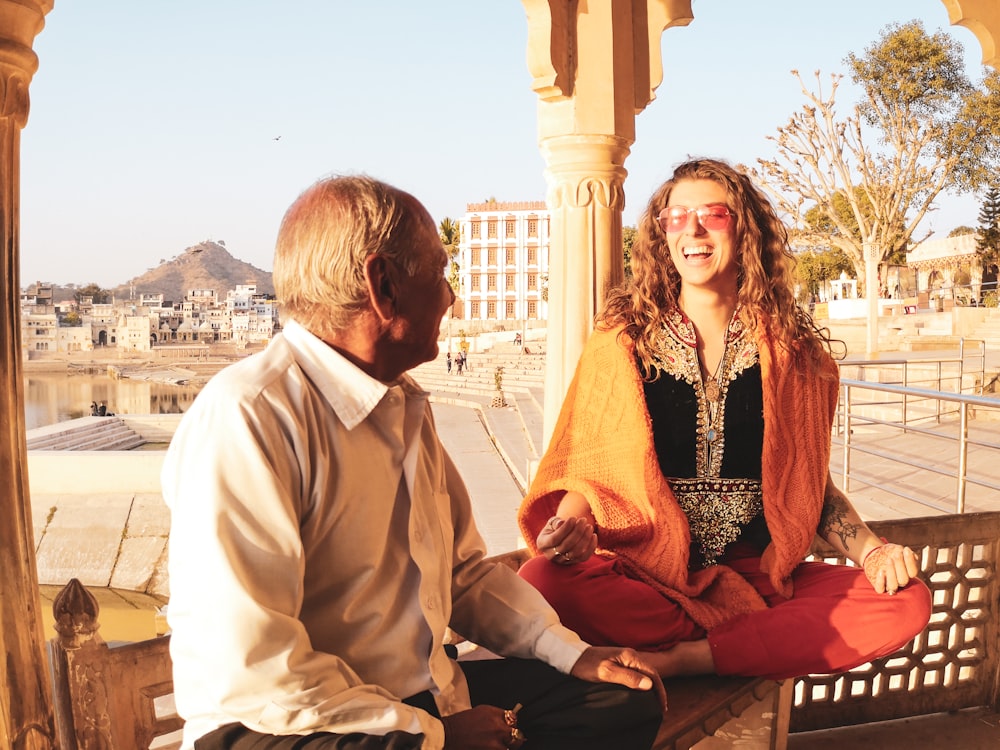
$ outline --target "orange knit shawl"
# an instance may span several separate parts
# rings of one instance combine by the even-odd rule
[[[690,532],[687,520],[660,469],[631,339],[620,328],[592,333],[568,391],[548,449],[519,512],[519,526],[533,552],[538,553],[535,538],[567,490],[580,492],[588,499],[597,523],[599,554],[619,557],[631,576],[645,581],[679,605],[699,624],[708,630],[740,614],[767,606],[743,578],[725,564],[689,571]],[[764,515],[772,540],[762,556],[761,569],[768,574],[775,589],[787,597],[792,593],[791,571],[803,558],[816,531],[822,509],[830,456],[830,436],[838,395],[837,366],[829,359],[829,378],[808,374],[758,326],[756,336],[761,368],[764,420],[762,483]]]

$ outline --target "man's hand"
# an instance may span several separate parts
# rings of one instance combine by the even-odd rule
[[[552,516],[538,535],[536,542],[540,552],[549,560],[558,564],[571,564],[584,561],[593,554],[597,546],[597,536],[592,525],[585,518],[571,517],[564,519],[557,516]]]
[[[485,705],[481,705],[442,718],[445,734],[444,750],[502,750],[509,748],[516,750],[524,744],[524,739],[519,730],[515,732],[516,728],[516,715],[513,726],[506,720],[504,709]]]
[[[916,554],[908,547],[891,543],[885,543],[870,550],[864,558],[862,566],[866,576],[877,593],[895,594],[898,589],[906,586],[912,578],[916,577],[919,570]]]
[[[665,690],[661,680],[653,667],[646,663],[634,649],[615,647],[598,647],[592,646],[583,652],[570,673],[577,678],[592,682],[605,682],[619,684],[633,689],[642,690],[655,689],[664,708],[667,702]]]

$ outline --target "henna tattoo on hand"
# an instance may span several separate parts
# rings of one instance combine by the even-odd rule
[[[849,550],[848,539],[856,539],[860,526],[848,521],[849,506],[844,496],[836,488],[828,491],[824,499],[824,504],[818,528],[819,535],[825,538],[831,535],[836,535],[840,539],[845,551]]]

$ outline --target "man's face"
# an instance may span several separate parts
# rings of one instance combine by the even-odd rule
[[[401,365],[409,369],[423,362],[435,359],[438,354],[438,337],[442,319],[455,300],[455,296],[445,277],[448,258],[432,219],[421,207],[420,211],[424,218],[420,223],[420,228],[412,239],[413,245],[412,257],[418,258],[418,269],[413,276],[407,276],[404,271],[400,271],[397,316],[391,328],[391,338],[398,350]]]

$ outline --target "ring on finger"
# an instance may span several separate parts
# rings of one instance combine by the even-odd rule
[[[518,741],[523,741],[527,739],[517,726],[511,727],[511,735],[510,740],[511,744]]]

